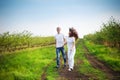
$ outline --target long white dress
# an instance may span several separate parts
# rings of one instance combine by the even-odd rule
[[[73,69],[74,66],[74,56],[75,56],[75,52],[76,52],[75,44],[74,44],[75,43],[75,38],[74,37],[67,37],[66,41],[67,40],[67,47],[68,47],[68,65],[69,65],[69,69]],[[74,45],[74,46],[73,45]],[[73,47],[72,46],[73,46]]]

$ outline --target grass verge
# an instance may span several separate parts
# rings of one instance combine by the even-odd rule
[[[77,46],[75,58],[75,62],[78,62],[78,60],[82,63],[77,64],[77,63],[75,64],[79,65],[79,71],[80,73],[85,75],[88,76],[89,80],[106,80],[106,74],[105,76],[104,72],[101,71],[92,67],[92,66],[88,60],[89,59],[86,59],[85,55],[85,51],[83,46],[83,42],[81,39],[77,44]]]
[[[107,46],[91,43],[93,42],[85,41],[85,44],[88,48],[91,53],[92,54],[96,56],[99,60],[103,61],[108,65],[115,71],[120,71],[120,50],[119,50],[115,48],[105,47]]]
[[[53,65],[53,60],[55,57],[55,50],[53,46],[48,46],[50,47],[46,47],[34,49],[28,49],[17,52],[11,53],[12,54],[2,55],[0,57],[0,80],[37,80],[41,79],[41,76],[44,70],[44,67],[51,63],[50,68],[49,66],[47,72],[48,76],[47,76],[49,80],[49,75],[51,78],[55,78],[56,75],[57,77],[57,72],[54,73],[52,68],[54,64]]]

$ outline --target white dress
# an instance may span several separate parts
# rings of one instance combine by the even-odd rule
[[[75,42],[75,38],[73,37],[68,37],[66,38],[68,50],[68,62],[69,68],[73,69],[74,65],[74,58],[76,50],[75,45],[74,45],[73,49],[72,47]],[[72,49],[72,50],[71,51],[71,49]]]

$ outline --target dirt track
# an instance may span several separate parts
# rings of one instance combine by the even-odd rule
[[[106,76],[107,80],[120,80],[120,72],[116,72],[111,69],[103,62],[99,60],[95,57],[89,54],[89,50],[87,49],[88,48],[83,45],[84,50],[85,54],[86,57],[93,67],[102,71],[106,74]],[[55,80],[89,80],[90,76],[85,76],[87,75],[82,74],[77,70],[80,68],[78,68],[80,64],[81,66],[82,62],[81,60],[77,60],[76,64],[75,65],[74,70],[70,72],[68,70],[68,65],[66,68],[62,68],[62,66],[58,69],[59,77]],[[45,73],[43,73],[42,78],[42,80],[46,80],[45,75]],[[92,80],[96,80],[98,79],[94,79]]]
[[[68,71],[68,67],[64,68],[60,68],[58,71],[60,76],[59,76],[57,80],[88,80],[88,76],[86,76],[83,74],[79,73],[78,69],[80,69],[78,67],[80,66],[76,64],[82,64],[82,61],[78,60],[77,63],[76,63],[73,71]]]
[[[103,62],[99,60],[95,57],[90,54],[89,55],[89,50],[84,46],[85,51],[85,55],[86,57],[94,68],[96,68],[102,71],[106,74],[108,79],[111,80],[120,80],[120,72],[116,72],[114,71]]]
[[[120,80],[120,73],[118,72],[116,72],[111,69],[103,62],[99,60],[95,57],[91,55],[90,54],[87,48],[88,47],[83,46],[85,54],[86,57],[93,67],[102,71],[106,74],[106,76],[107,80]],[[74,71],[70,72],[67,70],[69,68],[65,69],[62,69],[62,68],[59,70],[58,70],[60,77],[59,76],[58,80],[89,80],[90,76],[87,76],[83,74],[80,74],[79,70],[78,72],[78,68],[80,64],[81,66],[82,62],[83,61],[77,60],[77,63],[75,65]],[[78,63],[79,65],[77,65]]]

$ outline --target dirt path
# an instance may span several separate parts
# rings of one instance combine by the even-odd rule
[[[97,58],[90,54],[90,53],[86,46],[85,47],[83,43],[82,45],[83,45],[85,55],[88,60],[93,67],[102,71],[105,73],[108,80],[120,80],[120,72],[116,72],[111,69],[103,62],[97,59]],[[87,75],[82,74],[78,71],[79,67],[80,64],[81,66],[83,62],[81,61],[83,60],[78,60],[80,59],[76,60],[75,67],[74,65],[74,70],[70,72],[69,70],[68,72],[68,66],[65,68],[64,69],[62,64],[61,67],[57,70],[59,74],[59,77],[55,80],[89,80],[90,76],[85,76]],[[41,80],[46,80],[46,74],[47,66],[46,66],[42,75],[41,76]],[[62,57],[61,56],[61,61],[63,61]],[[49,64],[48,65],[49,67]]]
[[[74,70],[72,71],[68,71],[68,65],[66,68],[62,68],[58,69],[59,75],[60,75],[57,80],[88,80],[88,76],[84,76],[86,75],[80,73],[78,70],[79,68],[78,69],[79,65],[76,64],[81,64],[83,62],[79,60],[78,60],[74,67]]]
[[[48,67],[50,64],[49,64],[42,70],[44,70],[41,76],[41,79],[39,80],[47,80],[46,76],[46,72]]]
[[[49,64],[46,64],[48,65],[43,68],[43,72],[41,76],[40,80],[49,80],[47,78],[47,74],[46,73],[48,68],[52,62],[56,60],[57,59],[53,59]]]
[[[85,54],[86,57],[93,67],[102,71],[105,73],[108,80],[120,80],[120,72],[116,72],[111,69],[103,62],[99,60],[95,57],[92,55],[90,55],[88,49],[83,45],[84,50]],[[77,70],[80,68],[78,68],[80,64],[81,66],[82,64],[81,65],[82,61],[78,60],[77,59],[77,64],[76,62],[75,67],[73,71],[71,72],[68,71],[68,67],[64,69],[62,68],[61,68],[58,70],[60,77],[59,76],[57,80],[89,80],[89,76],[87,76],[83,74],[82,74]],[[77,65],[78,63],[79,65]]]
[[[87,47],[84,46],[85,51],[85,55],[86,57],[94,68],[98,69],[104,72],[109,80],[120,80],[120,72],[116,72],[114,71],[103,62],[99,60],[95,57],[90,54],[89,53],[89,49],[88,51]]]

